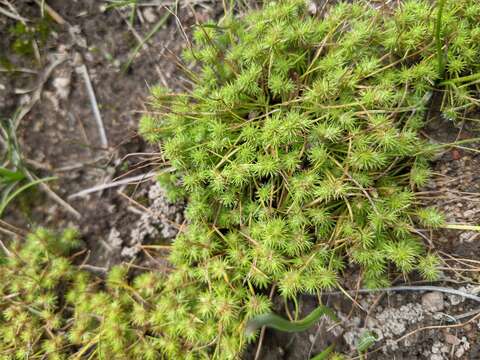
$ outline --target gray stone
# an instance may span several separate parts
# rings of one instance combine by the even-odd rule
[[[148,7],[144,9],[143,14],[144,17],[147,22],[152,23],[156,22],[158,18],[155,12],[151,7]]]
[[[461,342],[459,338],[454,335],[450,334],[447,334],[446,333],[445,338],[446,343],[453,345],[459,345]]]
[[[440,292],[431,292],[424,294],[422,297],[422,304],[425,310],[433,313],[434,312],[438,312],[443,310],[444,308],[444,303],[443,294]]]

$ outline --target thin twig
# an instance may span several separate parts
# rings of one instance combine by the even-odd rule
[[[52,8],[44,1],[43,2],[39,0],[35,0],[35,1],[42,9],[46,9],[45,10],[52,19],[60,25],[65,25],[67,22],[60,16],[58,12],[57,12]]]
[[[266,326],[263,326],[261,329],[260,337],[258,343],[257,349],[256,351],[254,360],[256,360],[260,359],[261,350],[264,337],[265,336]],[[275,291],[275,285],[273,285],[270,291],[269,298],[272,299],[274,295]]]
[[[31,110],[36,103],[40,100],[43,87],[46,82],[55,68],[66,60],[66,56],[61,56],[47,67],[41,76],[39,82],[35,91],[29,103],[23,107],[15,118],[15,123],[14,130],[18,129],[18,127],[21,121]]]
[[[137,152],[135,153],[129,153],[122,157],[121,160],[124,161],[129,158],[131,157],[138,156],[150,156],[158,158],[160,158],[161,153],[157,152]]]
[[[480,313],[480,308],[476,308],[476,309],[469,311],[459,315],[456,315],[452,316],[454,317],[456,321],[472,316],[476,315]]]
[[[142,38],[136,30],[132,25],[129,20],[125,18],[125,17],[119,9],[115,9],[117,12],[122,18],[126,24],[129,29],[137,40],[138,44],[142,44],[143,40]],[[142,46],[145,51],[148,47],[146,43]]]
[[[0,240],[0,250],[1,248],[8,257],[12,257],[12,254],[5,245],[1,239]]]
[[[19,15],[17,15],[4,9],[5,8],[0,7],[0,14],[1,14],[8,17],[21,22],[25,22],[29,21],[28,19],[24,18]]]
[[[185,41],[186,41],[190,49],[192,49],[192,44],[188,36],[187,35],[185,30],[180,20],[176,14],[170,10],[171,9],[164,5],[162,7],[172,15],[175,17],[177,24],[179,28],[180,29]]]
[[[91,166],[103,160],[108,159],[104,156],[100,156],[98,157],[93,159],[89,161],[82,163],[67,165],[57,168],[52,169],[53,172],[65,172],[74,170],[82,168],[87,166]]]
[[[79,67],[79,70],[83,77],[86,85],[87,91],[97,125],[99,132],[101,144],[105,149],[108,149],[108,142],[103,122],[98,106],[94,90],[88,72],[88,70],[85,64],[84,64]]]
[[[27,235],[28,233],[28,232],[9,223],[5,221],[0,219],[0,225],[7,229],[9,231],[13,233],[17,236],[18,236],[22,237]]]
[[[405,339],[419,332],[427,330],[444,329],[461,328],[470,323],[476,321],[480,317],[480,313],[469,320],[463,323],[458,324],[446,325],[441,325],[425,326],[414,330],[406,334],[395,340],[391,340],[390,344],[396,344]],[[364,355],[368,355],[379,351],[385,348],[388,345],[383,345],[369,352]],[[360,356],[351,358],[354,360],[360,360],[364,358]]]
[[[480,231],[480,226],[471,225],[467,224],[446,224],[439,227],[446,229],[459,230],[476,231]]]
[[[81,214],[69,204],[53,191],[46,183],[42,182],[37,185],[45,192],[56,202],[60,205],[64,207],[67,211],[73,215],[78,219],[82,218],[81,217]],[[25,173],[29,179],[30,181],[34,181],[38,180],[31,172],[26,169],[24,169]]]
[[[384,292],[395,291],[435,291],[460,296],[480,303],[480,297],[473,294],[466,293],[466,292],[455,289],[445,287],[431,286],[401,286],[381,288],[371,289],[367,289],[349,290],[330,292],[324,293],[324,295],[338,295],[346,293],[344,292],[353,293],[368,293],[384,291]]]
[[[135,210],[138,211],[139,214],[147,214],[153,217],[157,217],[157,215],[150,209],[144,206],[138,202],[134,199],[122,192],[123,191],[118,190],[117,193],[131,203],[141,209],[141,210],[138,209],[134,207]]]
[[[146,174],[130,177],[108,183],[95,186],[70,195],[67,197],[70,199],[86,196],[86,195],[107,189],[111,188],[143,181],[150,179],[158,174],[158,172],[154,171]],[[166,172],[173,170],[170,168],[162,170]]]
[[[38,71],[32,69],[24,68],[16,68],[8,69],[1,67],[0,68],[0,72],[5,72],[10,73],[19,72],[31,74],[38,74]]]
[[[258,360],[260,357],[263,340],[265,335],[266,328],[264,325],[261,329],[260,334],[260,336],[258,344],[256,351],[254,360]]]
[[[108,269],[103,267],[100,267],[88,264],[83,264],[78,267],[81,269],[86,269],[90,271],[98,273],[105,274],[108,272]]]
[[[146,36],[145,38],[141,40],[137,46],[133,50],[132,54],[127,62],[124,66],[124,70],[127,70],[130,66],[134,60],[135,57],[141,49],[146,47],[146,45],[151,38],[155,35],[166,22],[170,16],[170,14],[166,13],[156,24],[152,29]],[[168,8],[165,9],[169,10]]]

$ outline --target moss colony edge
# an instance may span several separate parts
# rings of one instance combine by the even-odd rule
[[[433,208],[422,207],[414,192],[428,181],[431,174],[428,163],[436,148],[420,137],[432,92],[444,80],[442,110],[449,119],[461,116],[474,106],[471,99],[477,88],[468,80],[479,71],[480,43],[480,4],[473,0],[446,1],[440,33],[445,57],[445,74],[439,72],[434,30],[437,10],[429,1],[406,1],[396,9],[376,9],[366,2],[342,3],[332,6],[324,17],[310,15],[303,0],[286,0],[268,4],[241,17],[225,16],[221,21],[196,27],[193,46],[185,51],[184,58],[199,71],[187,71],[193,82],[191,91],[179,95],[159,86],[151,90],[151,114],[140,119],[140,133],[151,143],[160,144],[164,157],[175,170],[158,178],[172,200],[187,199],[186,217],[189,223],[172,244],[169,259],[174,267],[169,274],[149,272],[130,278],[126,266],[113,267],[104,283],[69,263],[75,238],[71,233],[53,234],[40,228],[21,245],[15,242],[0,266],[0,296],[8,300],[0,303],[0,359],[210,359],[237,359],[256,334],[247,338],[244,331],[248,319],[271,310],[270,292],[294,301],[300,293],[319,294],[342,283],[343,270],[348,266],[357,266],[367,287],[388,286],[391,275],[418,271],[427,279],[437,278],[439,259],[424,247],[421,231],[443,225],[443,215]]]
[[[241,19],[225,18],[218,24],[210,23],[200,27],[194,34],[195,45],[185,51],[185,59],[201,69],[192,76],[195,84],[190,93],[172,94],[167,89],[157,88],[152,91],[152,106],[156,115],[142,118],[140,130],[152,143],[161,142],[164,155],[177,172],[161,176],[160,181],[173,197],[187,197],[188,228],[175,240],[170,258],[179,273],[177,287],[183,295],[187,282],[193,293],[202,293],[200,300],[188,304],[192,315],[202,323],[213,318],[223,332],[236,333],[245,324],[232,318],[247,319],[268,309],[267,293],[273,285],[283,297],[293,299],[300,293],[315,293],[335,287],[347,262],[360,265],[365,286],[389,286],[389,272],[408,273],[416,269],[428,280],[438,277],[438,258],[424,249],[418,228],[434,228],[442,225],[444,216],[434,209],[421,207],[414,194],[417,187],[427,184],[430,174],[428,162],[435,150],[418,135],[424,123],[432,90],[445,74],[440,74],[434,36],[436,9],[427,1],[407,1],[387,16],[388,9],[376,10],[364,2],[334,5],[323,20],[309,15],[304,1],[279,1]],[[480,6],[471,0],[444,8],[441,37],[448,45],[446,78],[457,77],[476,69],[480,50],[471,40],[471,34],[477,34]],[[452,114],[471,106],[466,86],[460,91],[449,91],[443,105],[444,110]],[[215,343],[223,355],[232,353],[229,341]]]

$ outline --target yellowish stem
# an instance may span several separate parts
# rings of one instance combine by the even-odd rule
[[[448,224],[441,226],[441,228],[459,230],[478,231],[480,231],[480,226],[465,224]]]

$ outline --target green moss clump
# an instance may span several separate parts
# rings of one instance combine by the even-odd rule
[[[361,267],[363,283],[368,287],[388,286],[391,272],[405,274],[417,270],[430,280],[438,276],[438,259],[424,249],[418,228],[437,228],[444,223],[443,217],[436,209],[422,209],[415,195],[416,188],[425,185],[430,175],[428,162],[436,149],[419,136],[434,88],[445,80],[440,77],[435,42],[436,10],[429,1],[407,1],[390,12],[376,9],[364,2],[334,4],[322,20],[307,13],[304,0],[273,1],[240,19],[227,16],[219,24],[208,23],[194,31],[194,46],[185,51],[184,58],[198,69],[190,73],[194,83],[191,91],[177,95],[159,87],[152,92],[152,101],[157,117],[142,118],[140,131],[148,141],[160,142],[163,155],[177,171],[159,178],[163,186],[174,191],[173,198],[186,192],[188,228],[175,240],[170,258],[176,269],[169,279],[165,302],[175,303],[176,320],[186,325],[175,332],[181,348],[193,351],[210,347],[214,358],[235,358],[247,341],[241,335],[246,319],[268,308],[268,292],[273,286],[286,299],[295,299],[299,293],[316,294],[336,286],[347,263]],[[478,31],[480,16],[475,1],[447,2],[442,21],[441,39],[446,45],[446,80],[476,73],[480,47],[470,40]],[[444,107],[455,106],[454,112],[471,108],[475,104],[461,95],[463,91],[449,85],[445,89]],[[203,326],[211,321],[215,322],[220,337],[205,338]]]
[[[69,230],[60,235],[56,235],[43,229],[40,229],[29,235],[25,244],[13,243],[10,248],[10,255],[2,258],[0,264],[0,299],[0,339],[0,359],[15,359],[40,358],[40,354],[50,354],[49,359],[61,359],[65,358],[62,354],[65,341],[62,328],[66,325],[64,312],[69,312],[64,309],[65,304],[62,295],[64,288],[71,282],[76,271],[65,257],[79,244],[75,240],[75,233]]]
[[[34,42],[38,42],[40,46],[44,46],[54,26],[53,20],[48,16],[36,20],[28,26],[19,21],[8,29],[11,36],[11,48],[12,52],[21,56],[28,58],[32,58],[34,55]]]
[[[138,359],[153,360],[162,358],[162,354],[169,345],[169,341],[162,336],[162,325],[154,315],[157,311],[156,304],[161,302],[163,277],[161,273],[144,273],[131,280],[126,267],[118,266],[111,269],[105,281],[95,277],[71,264],[73,252],[79,245],[75,231],[67,230],[59,235],[41,228],[26,237],[24,243],[16,242],[11,245],[7,256],[0,256],[0,327],[0,359],[49,359],[53,360],[68,359]]]

